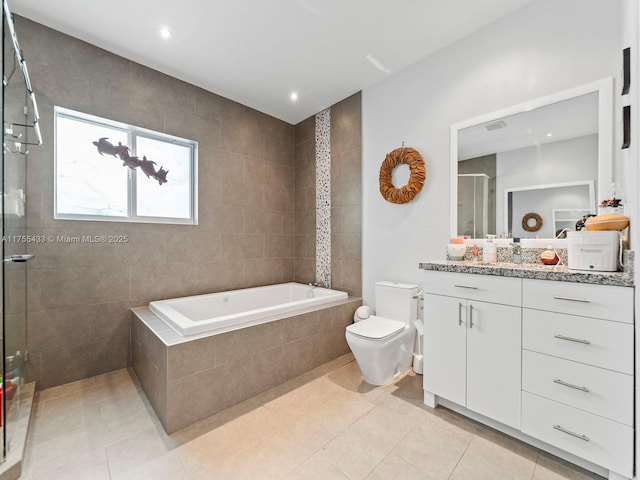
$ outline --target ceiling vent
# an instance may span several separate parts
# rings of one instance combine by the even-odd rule
[[[484,125],[487,131],[492,131],[504,128],[508,125],[502,120],[499,120],[494,122]]]

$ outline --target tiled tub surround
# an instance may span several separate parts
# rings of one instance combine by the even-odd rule
[[[349,351],[345,338],[345,327],[352,322],[354,312],[361,303],[361,298],[350,297],[346,300],[326,306],[308,309],[284,318],[277,318],[270,322],[215,335],[196,335],[186,338],[179,335],[146,307],[133,308],[131,315],[131,344],[133,367],[149,400],[166,431],[171,433],[308,371]]]

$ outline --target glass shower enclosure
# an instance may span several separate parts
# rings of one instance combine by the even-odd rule
[[[0,291],[2,298],[0,316],[2,328],[2,378],[0,386],[1,396],[2,461],[6,460],[11,450],[15,432],[17,419],[21,417],[21,390],[24,384],[24,362],[28,359],[27,344],[26,311],[27,272],[26,263],[32,256],[27,254],[28,239],[26,217],[26,169],[29,148],[43,143],[38,123],[39,115],[26,64],[22,56],[7,0],[3,0],[3,86],[2,105],[3,143],[1,171],[2,240],[3,266],[1,275],[2,287]]]
[[[493,202],[490,193],[490,177],[485,174],[458,174],[458,224],[457,231],[459,235],[463,235],[469,238],[483,238],[488,234],[495,234],[495,207],[491,205]]]

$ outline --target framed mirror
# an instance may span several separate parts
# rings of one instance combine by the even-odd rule
[[[602,80],[509,107],[451,125],[451,219],[450,228],[451,236],[466,236],[472,238],[483,238],[488,234],[503,236],[551,238],[556,234],[557,226],[570,229],[573,220],[589,212],[596,213],[596,196],[601,199],[607,197],[612,181],[613,129],[613,78]],[[522,221],[528,213],[539,215],[542,221],[540,231],[533,232],[522,230]]]

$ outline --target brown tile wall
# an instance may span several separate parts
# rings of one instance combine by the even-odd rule
[[[157,416],[166,428],[167,408],[167,367],[168,347],[154,334],[152,330],[131,311],[128,311],[131,327],[131,363],[138,379]]]
[[[351,298],[345,303],[267,323],[166,347],[136,313],[132,313],[132,340],[133,366],[145,392],[167,432],[172,433],[208,416],[304,373],[349,351],[345,338],[345,327],[351,323],[355,311],[362,301],[358,298]]]
[[[40,106],[44,146],[32,148],[27,167],[27,234],[48,236],[129,235],[128,244],[30,244],[27,251],[37,256],[27,267],[26,284],[28,303],[25,333],[31,357],[27,370],[28,380],[36,380],[42,389],[130,365],[128,309],[158,299],[296,280],[305,283],[315,281],[315,115],[295,126],[291,125],[48,28],[17,16],[17,28]],[[53,109],[56,105],[199,141],[199,226],[186,226],[53,220]],[[332,285],[358,297],[361,293],[360,93],[332,106]]]
[[[345,291],[354,296],[361,296],[362,288],[362,232],[361,141],[361,93],[359,92],[331,107],[331,200],[332,204],[331,217],[331,254],[332,288]],[[305,283],[315,282],[315,244],[316,240],[315,205],[315,115],[295,126],[296,195],[295,280]]]
[[[361,170],[361,93],[359,92],[331,107],[331,251],[332,287],[344,291],[354,296],[361,296],[362,288],[362,193]]]
[[[295,280],[302,283],[312,283],[316,281],[315,265],[316,231],[316,193],[315,148],[315,115],[295,125],[295,174],[296,178],[295,187]]]
[[[130,365],[128,308],[147,304],[149,300],[261,285],[293,280],[295,275],[296,225],[307,221],[294,215],[296,172],[296,129],[291,125],[28,20],[16,16],[16,26],[39,103],[45,145],[32,148],[27,168],[27,226],[29,235],[129,235],[128,244],[30,244],[27,250],[37,256],[27,266],[27,335],[31,357],[28,373],[30,380],[37,380],[40,389],[106,372]],[[53,220],[53,184],[54,170],[53,109],[56,105],[199,141],[199,226],[187,226]]]
[[[8,263],[3,265],[0,277],[3,283],[4,305],[0,307],[0,315],[4,328],[0,336],[4,334],[3,344],[7,354],[2,353],[2,357],[13,355],[19,350],[22,354],[26,349],[26,263]],[[24,109],[27,92],[22,76],[19,72],[9,77],[9,84],[3,88],[2,105],[5,123],[25,123]],[[26,181],[26,164],[29,157],[12,151],[16,147],[9,142],[3,156],[2,190],[9,193],[24,189]],[[26,217],[9,213],[3,217],[3,235],[8,238],[3,244],[4,256],[26,253],[26,244],[21,242],[13,242],[8,239],[26,235]],[[15,53],[12,42],[7,38],[4,44],[3,60],[4,72],[8,76],[14,67]],[[34,137],[30,131],[16,126],[13,134],[21,134],[19,142],[33,141]],[[21,361],[17,360],[15,364],[20,367]],[[21,151],[26,150],[23,145]]]

